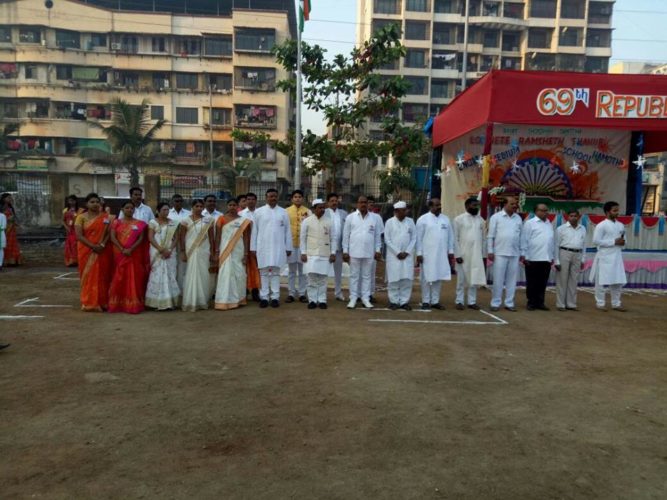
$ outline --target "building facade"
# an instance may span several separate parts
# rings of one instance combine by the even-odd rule
[[[289,76],[276,62],[270,50],[295,34],[294,3],[288,0],[146,1],[140,2],[55,0],[49,9],[43,0],[17,0],[0,3],[0,119],[20,125],[7,146],[21,153],[16,160],[4,161],[4,168],[70,174],[73,193],[82,194],[94,188],[107,195],[113,195],[125,178],[100,167],[81,167],[77,152],[81,146],[105,147],[102,133],[87,122],[110,123],[109,101],[117,97],[134,104],[149,100],[151,120],[167,120],[157,137],[161,150],[172,155],[175,165],[166,172],[157,168],[146,172],[188,178],[194,187],[205,181],[209,172],[211,143],[214,157],[230,159],[257,158],[264,166],[263,179],[269,181],[291,177],[288,160],[270,147],[232,141],[232,127],[263,131],[275,138],[286,138],[294,107],[289,95],[276,88],[276,82]]]
[[[467,87],[491,69],[607,72],[611,50],[613,0],[468,0]],[[406,56],[390,68],[383,69],[380,73],[388,75],[403,75],[412,86],[403,100],[401,115],[404,122],[423,123],[428,117],[436,114],[462,90],[466,0],[359,0],[357,38],[359,43],[369,38],[373,31],[390,23],[397,23],[402,30]],[[372,136],[379,136],[377,122],[370,121],[366,132]],[[384,161],[375,167],[384,165]]]

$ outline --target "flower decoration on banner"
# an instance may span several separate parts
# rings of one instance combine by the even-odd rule
[[[632,162],[635,166],[636,165],[638,170],[642,170],[647,160],[644,156],[640,154],[637,158],[637,160]]]
[[[465,160],[463,156],[463,155],[458,154],[456,162],[457,167],[459,170],[463,170],[465,167]]]
[[[581,169],[579,163],[575,160],[574,160],[572,165],[570,168],[571,173],[575,174],[579,174],[581,171]]]

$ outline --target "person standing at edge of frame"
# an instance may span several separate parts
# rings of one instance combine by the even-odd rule
[[[579,277],[584,265],[586,248],[585,243],[587,233],[586,228],[579,224],[580,214],[578,210],[572,208],[568,213],[568,221],[557,228],[555,236],[555,257],[557,310],[562,311],[568,310],[577,311],[577,288]]]
[[[619,214],[619,203],[612,201],[605,203],[603,208],[607,218],[596,226],[593,236],[593,244],[597,246],[597,251],[590,274],[594,277],[596,306],[598,310],[607,311],[606,304],[606,292],[605,287],[609,288],[612,310],[625,313],[626,309],[621,304],[622,287],[627,283],[623,260],[622,250],[625,245],[625,226],[616,220]]]
[[[487,238],[488,260],[493,263],[493,281],[491,307],[491,311],[498,311],[502,303],[503,290],[505,290],[505,309],[516,313],[515,296],[519,265],[522,219],[520,215],[516,213],[518,206],[517,199],[512,196],[507,196],[503,209],[490,218]]]
[[[477,310],[481,309],[477,304],[477,295],[478,287],[486,285],[486,252],[485,221],[479,214],[480,202],[472,196],[465,201],[465,213],[458,215],[454,220],[454,231],[456,239],[456,252],[455,250],[457,279],[456,290],[456,310],[465,310],[467,287],[467,304],[470,309]]]
[[[521,252],[520,261],[524,266],[526,278],[526,287],[527,307],[528,311],[539,310],[549,311],[545,303],[545,294],[549,276],[554,259],[554,232],[552,224],[547,218],[548,208],[547,204],[540,203],[535,206],[535,215],[524,222],[521,235]]]

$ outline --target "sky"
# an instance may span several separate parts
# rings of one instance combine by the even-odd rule
[[[659,62],[667,62],[667,30],[663,30],[667,22],[667,0],[617,0],[614,7],[612,45],[612,65],[615,61],[624,60]],[[327,50],[330,56],[340,53],[348,54],[353,47],[356,40],[357,0],[311,0],[312,9],[311,20],[305,23],[303,40],[311,44],[318,44]],[[326,133],[326,128],[321,114],[308,110],[303,107],[302,112],[303,130],[310,129],[317,134]]]

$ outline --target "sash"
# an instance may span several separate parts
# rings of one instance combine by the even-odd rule
[[[208,234],[208,231],[214,222],[214,220],[211,216],[211,219],[201,231],[189,249],[186,249],[186,256],[188,260],[189,260],[193,252],[203,243],[204,239]],[[194,229],[194,224],[193,227]]]
[[[178,229],[179,225],[178,222],[172,229],[168,228],[160,242],[160,246],[163,247],[171,240],[172,240],[175,232]],[[159,252],[154,255],[153,259],[151,260],[150,265],[152,267],[161,255]]]
[[[230,239],[224,249],[221,253],[219,259],[219,266],[222,266],[224,262],[229,256],[247,228],[251,224],[250,220],[244,218],[244,220],[241,225],[236,231],[234,235]]]
[[[101,243],[107,231],[107,225],[103,222],[109,218],[106,213],[102,213],[91,220],[86,221],[85,218],[82,225],[82,230],[88,230],[88,234],[83,233],[87,239],[95,244]],[[83,282],[87,277],[91,269],[99,255],[90,248],[86,247],[90,253],[86,261],[84,268],[81,273],[81,281]],[[94,224],[100,224],[101,220],[101,228],[93,228],[91,233],[91,226]],[[92,241],[96,235],[99,237],[97,242]],[[88,222],[87,227],[86,222]]]

